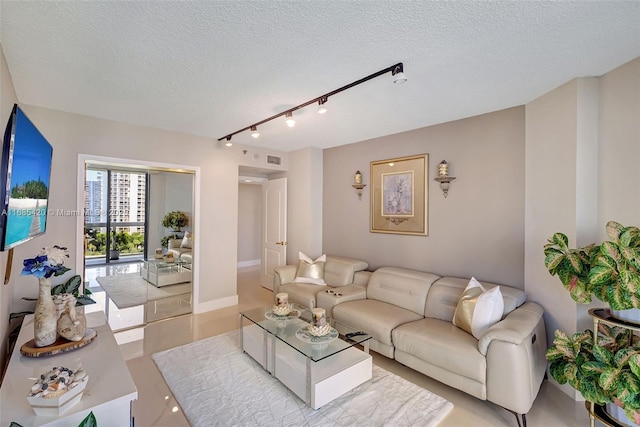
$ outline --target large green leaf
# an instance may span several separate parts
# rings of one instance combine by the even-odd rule
[[[637,227],[631,226],[623,229],[622,233],[620,235],[620,242],[619,242],[621,246],[634,247],[637,245],[640,240],[640,231]]]
[[[555,271],[565,258],[565,254],[557,250],[553,249],[545,252],[546,256],[545,257],[545,266],[553,276],[557,272]]]
[[[601,362],[595,361],[590,361],[592,362],[587,362],[582,365],[581,368],[585,374],[589,375],[589,376],[597,374],[601,374],[606,368],[607,370],[607,365]]]
[[[565,374],[565,367],[567,363],[560,360],[558,360],[551,363],[549,370],[551,375],[559,384],[563,384],[567,383],[567,378]]]
[[[605,390],[612,390],[617,388],[618,386],[621,370],[617,368],[607,368],[600,376],[598,382],[601,387]]]
[[[637,394],[640,393],[640,379],[631,372],[626,370],[621,373],[620,378],[620,383],[622,388],[629,391],[633,394]]]
[[[640,378],[640,353],[635,353],[637,354],[632,355],[629,360],[629,366],[634,375],[635,375]]]
[[[619,247],[615,242],[604,241],[600,247],[600,251],[605,255],[609,256],[615,261],[619,268],[623,260]]]
[[[632,356],[637,355],[638,351],[632,348],[627,347],[621,349],[614,354],[614,360],[615,364],[619,367],[623,367],[628,364]]]
[[[580,383],[578,389],[586,400],[599,404],[603,404],[611,401],[611,400],[600,386],[596,378],[589,378]]]
[[[623,285],[617,282],[612,283],[606,289],[607,297],[607,301],[613,310],[624,310],[628,309],[633,308],[633,304],[629,293],[625,290]]]
[[[620,224],[615,221],[609,221],[606,225],[606,230],[607,234],[611,240],[615,242],[619,242],[620,235],[621,235],[624,230],[624,227]]]
[[[583,270],[583,263],[580,257],[578,250],[572,249],[567,253],[566,258],[569,263],[570,267],[575,273],[579,275]]]
[[[597,286],[602,285],[606,285],[610,282],[614,280],[616,276],[616,272],[613,268],[606,266],[600,265],[592,267],[588,275],[588,282],[592,285]]]
[[[568,246],[568,239],[566,235],[562,233],[554,233],[552,237],[547,241],[552,244],[556,245],[562,250],[566,250]]]
[[[593,354],[596,360],[609,366],[612,366],[614,363],[614,356],[612,352],[608,350],[604,347],[600,345],[593,345]]]

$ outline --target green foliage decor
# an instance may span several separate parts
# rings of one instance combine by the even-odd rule
[[[593,296],[608,304],[613,310],[623,310],[633,308],[640,308],[640,230],[636,227],[625,227],[614,221],[609,221],[605,227],[610,240],[598,245],[592,244],[582,248],[568,248],[568,237],[561,233],[555,233],[544,247],[545,265],[551,275],[557,275],[574,300],[579,303],[585,304],[591,302]]]
[[[187,226],[189,222],[189,218],[184,212],[178,211],[173,211],[166,214],[165,215],[162,220],[162,226],[170,229],[173,231],[180,231],[180,229]]]
[[[90,290],[85,288],[83,294],[80,294],[79,290],[82,283],[82,277],[79,275],[74,275],[66,282],[55,286],[51,288],[51,295],[53,296],[65,293],[72,294],[76,299],[76,306],[93,304],[96,302],[88,296],[92,294]]]
[[[628,418],[640,425],[640,337],[634,335],[632,330],[600,324],[598,329],[597,342],[594,342],[593,332],[588,330],[570,335],[556,329],[553,345],[547,350],[546,357],[550,362],[550,372],[553,378],[561,384],[567,383],[580,392],[586,400],[599,404],[613,403],[623,408]]]

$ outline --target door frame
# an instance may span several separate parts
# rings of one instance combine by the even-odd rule
[[[76,242],[75,271],[84,271],[84,228],[85,190],[84,186],[85,180],[85,164],[89,163],[131,167],[138,167],[142,169],[157,170],[171,172],[186,172],[194,174],[194,217],[192,221],[194,231],[200,229],[200,199],[201,173],[200,166],[173,164],[140,160],[92,155],[80,153],[78,157],[77,170],[77,186],[76,203],[78,215],[76,217]],[[197,267],[192,270],[192,293],[193,297],[192,310],[196,312],[199,302],[199,268],[200,264],[199,257],[199,239],[195,239],[193,250],[193,264]]]

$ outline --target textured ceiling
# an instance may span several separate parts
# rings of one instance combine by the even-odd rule
[[[341,145],[524,104],[577,76],[598,76],[640,55],[640,1],[522,2],[334,1],[262,1],[124,2],[96,1],[51,2],[3,0],[0,4],[1,41],[19,102],[102,118],[165,129],[216,139],[401,61],[409,82],[394,86],[390,73],[329,98],[327,115],[317,115],[314,105],[296,113],[297,125],[289,130],[281,118],[260,127],[261,138],[254,140],[247,131],[234,137],[233,142],[288,151],[310,146],[323,148]]]

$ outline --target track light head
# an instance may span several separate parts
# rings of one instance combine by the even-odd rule
[[[407,77],[404,74],[403,69],[403,65],[404,64],[400,63],[393,69],[392,73],[393,77],[394,77],[393,82],[397,84],[401,84],[407,81]]]
[[[231,141],[232,136],[230,135],[229,134],[226,138],[226,141],[225,146],[230,147],[234,144]]]
[[[290,111],[288,111],[285,113],[285,117],[286,121],[288,127],[294,127],[296,122],[295,123],[295,119],[293,119],[292,112]]]
[[[327,103],[328,97],[321,97],[318,101],[318,106],[317,113],[320,114],[324,114],[328,111],[325,104]]]
[[[261,135],[260,134],[257,129],[257,126],[252,126],[250,127],[251,135],[253,138],[257,138]]]

